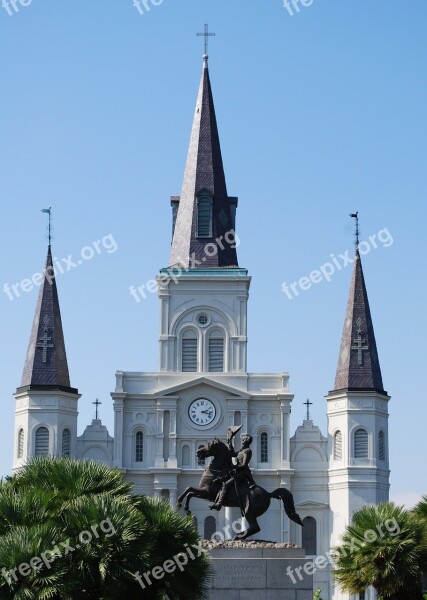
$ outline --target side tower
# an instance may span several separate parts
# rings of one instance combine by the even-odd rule
[[[245,373],[247,365],[247,303],[250,280],[246,270],[238,267],[236,248],[239,243],[235,233],[235,215],[238,198],[228,197],[208,67],[208,58],[205,54],[202,75],[196,105],[181,195],[172,197],[173,219],[173,238],[169,267],[162,270],[158,279],[161,305],[159,349],[159,370],[165,372],[204,372]]]
[[[80,396],[77,389],[71,387],[65,348],[59,303],[50,243],[34,317],[21,383],[15,394],[16,401],[15,418],[15,436],[13,470],[17,470],[32,457],[47,455],[57,457],[62,455],[75,456],[76,450],[78,403]]]
[[[331,516],[331,547],[338,544],[346,526],[350,524],[353,513],[367,504],[376,504],[388,500],[389,492],[388,431],[388,403],[390,398],[384,389],[370,310],[359,250],[357,248],[343,332],[334,388],[327,396],[328,436],[329,440],[329,485]],[[331,589],[330,597],[334,600],[354,598],[336,589]],[[366,595],[366,600],[371,600],[371,596]]]

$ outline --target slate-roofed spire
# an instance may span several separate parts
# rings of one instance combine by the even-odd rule
[[[71,388],[63,334],[62,324],[57,289],[52,260],[51,247],[49,243],[43,282],[40,287],[21,383],[20,389],[25,388],[44,390],[58,389],[77,394],[77,389]]]
[[[185,268],[234,267],[238,265],[236,250],[233,243],[223,241],[227,233],[226,241],[234,238],[229,232],[234,233],[234,220],[237,198],[228,197],[209,73],[207,56],[205,54],[203,69],[195,111],[181,195],[179,198],[173,197],[172,203],[179,204],[173,235],[170,266],[180,264]],[[202,202],[204,206],[203,213],[198,212]],[[208,251],[204,250],[209,243]],[[216,245],[216,252],[212,245]]]
[[[356,253],[352,278],[343,331],[335,382],[334,391],[341,390],[375,390],[384,393],[381,371],[378,357],[374,331],[359,250],[356,248]]]

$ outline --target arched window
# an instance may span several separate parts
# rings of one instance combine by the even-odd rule
[[[70,455],[71,439],[71,434],[70,430],[67,428],[63,430],[62,439],[62,456],[67,457],[71,456]]]
[[[209,238],[213,237],[212,232],[212,203],[213,205],[212,197],[205,195],[197,198],[197,237]]]
[[[216,534],[217,528],[216,521],[215,517],[211,516],[209,516],[205,518],[204,525],[204,539],[210,540],[212,537],[215,532]]]
[[[190,453],[190,448],[187,444],[182,447],[182,465],[183,467],[187,467],[191,466]]]
[[[317,525],[316,520],[312,517],[307,517],[303,519],[302,538],[302,547],[305,549],[306,555],[317,555]]]
[[[186,331],[183,336],[182,343],[182,372],[196,372],[198,363],[197,357],[198,351],[198,345],[197,340],[196,333],[192,331]]]
[[[138,430],[135,436],[135,462],[143,462],[143,432]]]
[[[222,333],[218,331],[214,331],[209,335],[208,346],[208,372],[224,372],[224,338]]]
[[[170,490],[168,489],[162,489],[161,492],[160,496],[162,500],[166,502],[170,502]]]
[[[35,437],[35,456],[47,456],[49,453],[49,430],[45,427],[39,427],[36,432]]]
[[[368,432],[364,429],[357,429],[354,435],[354,458],[358,459],[363,458],[368,458]]]
[[[260,463],[267,463],[268,461],[268,436],[267,432],[262,432],[260,436]]]
[[[378,456],[379,460],[384,461],[385,459],[385,436],[383,431],[379,431],[378,444]]]
[[[19,459],[24,457],[24,430],[21,428],[18,433],[18,448],[17,455]]]
[[[198,466],[199,466],[204,468],[206,463],[206,459],[201,457],[198,457]],[[205,446],[202,444],[198,446],[198,449],[202,448]]]
[[[342,460],[342,433],[341,431],[337,431],[334,436],[334,447],[333,452],[334,460]]]

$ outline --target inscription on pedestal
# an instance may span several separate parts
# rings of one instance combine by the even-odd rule
[[[261,559],[251,559],[243,561],[236,559],[231,559],[225,560],[219,559],[215,561],[215,575],[212,582],[214,588],[228,589],[232,588],[236,589],[265,589],[266,585],[266,567],[265,560]]]

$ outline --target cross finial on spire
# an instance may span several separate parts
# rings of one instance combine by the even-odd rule
[[[360,232],[359,227],[359,223],[358,212],[354,213],[352,213],[351,212],[350,217],[355,219],[355,245],[357,251],[359,247],[359,236]]]
[[[52,233],[51,220],[51,207],[45,209],[41,209],[42,214],[43,213],[47,213],[48,215],[48,239],[49,247],[51,244]]]
[[[307,399],[307,401],[303,403],[307,408],[307,416],[306,420],[310,420],[310,411],[309,407],[314,404],[308,400],[310,399]]]
[[[92,404],[96,405],[96,410],[95,419],[98,420],[99,420],[99,406],[103,403],[97,399],[99,398],[97,398],[95,402],[92,402]]]
[[[208,29],[208,24],[204,24],[204,32],[202,33],[197,33],[197,36],[202,36],[205,38],[204,41],[204,56],[203,56],[205,63],[207,63],[208,55],[208,39],[209,37],[213,37],[217,34],[213,33],[210,33]]]

